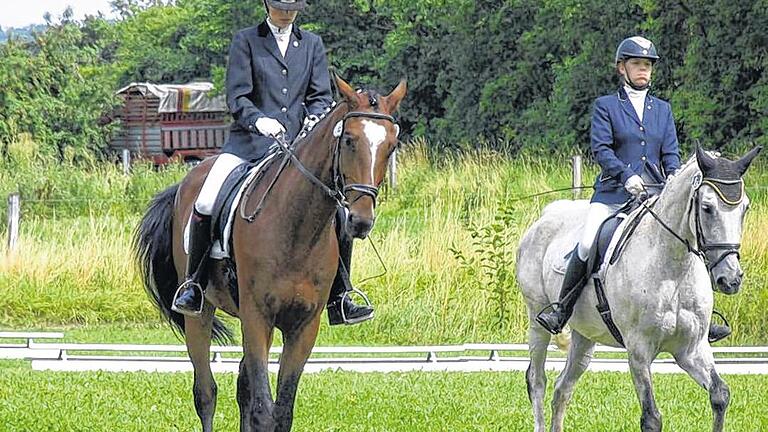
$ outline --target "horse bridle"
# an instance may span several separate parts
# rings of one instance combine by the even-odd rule
[[[669,232],[681,242],[685,245],[688,251],[700,257],[704,262],[711,277],[711,270],[730,255],[734,254],[740,259],[740,243],[711,243],[707,242],[701,225],[699,192],[704,183],[714,189],[720,200],[729,205],[734,206],[739,204],[743,201],[744,193],[744,184],[742,179],[734,180],[726,180],[709,177],[700,178],[700,182],[695,187],[695,192],[691,198],[690,205],[695,208],[695,214],[696,242],[698,247],[692,246],[689,241],[678,234],[664,222],[660,218],[651,208],[641,201],[642,206]],[[739,183],[741,191],[737,200],[729,200],[723,193],[718,185],[734,185]],[[708,260],[707,251],[722,250],[722,253],[713,261]]]
[[[348,207],[352,203],[346,202],[346,194],[351,191],[360,193],[352,202],[353,203],[364,196],[369,196],[372,200],[375,208],[376,202],[379,191],[377,186],[367,184],[353,183],[347,184],[342,173],[340,153],[341,142],[344,138],[344,133],[346,130],[346,121],[351,118],[365,118],[390,121],[393,125],[397,125],[393,116],[387,114],[371,112],[351,111],[344,115],[341,121],[342,127],[339,135],[336,141],[336,146],[334,150],[333,175],[335,191],[340,191],[340,195],[344,198],[344,205]]]
[[[742,202],[744,195],[744,183],[742,179],[734,180],[727,180],[712,178],[702,178],[701,182],[698,186],[694,197],[694,201],[696,212],[695,220],[697,241],[700,250],[703,254],[705,263],[709,272],[728,256],[734,254],[740,259],[740,243],[711,243],[707,242],[701,225],[699,191],[701,187],[705,184],[711,187],[717,194],[720,200],[726,204],[732,206],[738,205]],[[740,193],[738,199],[734,201],[729,200],[723,193],[718,185],[736,185],[738,184],[740,188]],[[717,259],[712,262],[707,258],[706,253],[716,250],[723,250]]]
[[[277,175],[266,191],[255,211],[248,215],[243,214],[243,218],[251,222],[260,211],[266,197],[289,160],[293,163],[296,168],[309,180],[320,188],[328,196],[335,201],[339,207],[347,207],[351,204],[346,199],[346,192],[354,191],[360,194],[353,202],[365,195],[371,197],[375,206],[379,188],[373,185],[356,183],[346,184],[341,169],[341,161],[340,154],[341,144],[348,119],[361,117],[388,121],[397,125],[393,116],[387,114],[371,112],[352,111],[345,114],[341,121],[342,125],[341,132],[337,138],[333,152],[333,188],[327,185],[302,164],[285,138],[283,133],[274,138],[285,156]]]

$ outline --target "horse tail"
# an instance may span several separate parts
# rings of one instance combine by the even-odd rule
[[[184,336],[184,316],[171,310],[172,301],[179,282],[173,259],[172,234],[172,223],[175,198],[179,188],[179,184],[174,184],[153,198],[147,211],[136,230],[133,241],[133,250],[145,290],[152,301],[175,331]],[[213,317],[213,339],[222,344],[229,344],[233,342],[233,334],[218,318]]]

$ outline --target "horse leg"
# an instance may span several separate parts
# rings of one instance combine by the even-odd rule
[[[674,355],[678,365],[688,373],[697,383],[705,388],[709,392],[711,405],[713,412],[713,432],[722,432],[724,428],[725,415],[730,401],[730,393],[728,385],[721,378],[716,372],[715,367],[714,358],[711,351],[711,347],[702,341],[693,351],[689,351],[682,353],[678,353]]]
[[[535,432],[544,432],[546,429],[546,420],[544,412],[544,399],[546,391],[546,384],[547,380],[545,370],[545,363],[547,355],[547,349],[552,335],[534,321],[534,317],[529,315],[529,351],[530,363],[526,373],[526,379],[528,394],[530,400],[532,404],[535,424],[534,429]]]
[[[273,415],[274,405],[270,388],[268,370],[269,350],[271,343],[273,328],[273,324],[256,312],[246,310],[241,307],[241,324],[243,335],[244,356],[241,362],[237,396],[240,409],[241,425],[241,431],[256,432],[271,432],[275,430],[275,423]]]
[[[210,366],[210,350],[213,319],[215,308],[207,302],[199,318],[185,317],[185,339],[188,353],[194,369],[194,380],[193,389],[194,403],[197,414],[201,421],[203,432],[212,432],[214,416],[216,406],[217,388]]]
[[[294,405],[298,385],[303,369],[315,343],[318,332],[321,315],[317,314],[314,318],[305,325],[297,328],[289,333],[284,334],[284,346],[280,361],[277,385],[277,400],[275,408],[275,417],[277,421],[276,432],[289,432],[292,426]]]
[[[641,418],[641,432],[660,432],[662,429],[662,424],[661,415],[657,408],[653,392],[650,368],[652,358],[648,353],[631,350],[628,357],[630,369],[638,398],[640,402],[642,411]]]
[[[555,384],[552,405],[552,432],[559,432],[563,430],[563,426],[566,408],[571,398],[575,384],[587,368],[592,358],[595,343],[577,332],[573,330],[571,345],[564,370],[561,373],[558,377]]]

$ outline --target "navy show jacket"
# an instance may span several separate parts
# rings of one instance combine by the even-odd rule
[[[644,113],[642,123],[624,89],[620,88],[616,93],[600,97],[594,103],[591,127],[591,147],[594,157],[602,169],[595,182],[595,192],[591,201],[609,204],[624,203],[632,197],[625,189],[624,185],[628,178],[636,174],[641,176],[646,182],[661,183],[667,175],[672,173],[680,167],[679,146],[670,104],[647,93],[644,103]]]
[[[331,107],[332,95],[325,48],[320,37],[314,33],[300,29],[295,23],[284,58],[268,25],[265,20],[259,26],[247,28],[236,33],[230,47],[226,78],[227,103],[234,119],[228,140],[222,151],[252,161],[262,158],[274,140],[259,133],[255,126],[255,121],[264,116],[278,120],[286,129],[288,142],[292,141],[300,131],[306,115],[320,115]]]

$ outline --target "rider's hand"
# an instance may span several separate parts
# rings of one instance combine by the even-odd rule
[[[318,116],[314,115],[308,115],[304,120],[304,126],[305,124],[307,130],[311,131],[314,127],[320,120]]]
[[[262,117],[256,120],[255,125],[258,131],[263,135],[269,137],[276,137],[281,133],[285,133],[286,131],[285,127],[278,121],[272,118],[266,117]]]
[[[642,178],[638,175],[632,175],[626,182],[624,186],[627,191],[634,197],[637,198],[645,192],[644,184]]]

